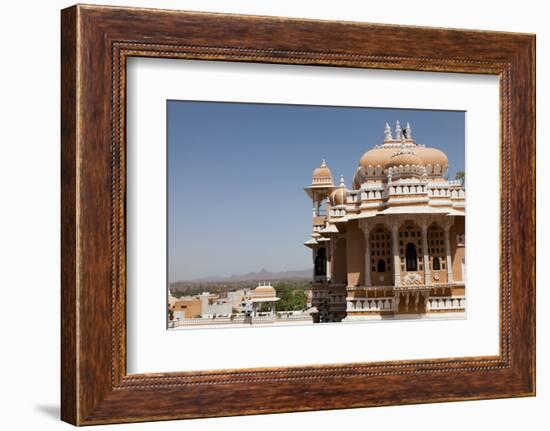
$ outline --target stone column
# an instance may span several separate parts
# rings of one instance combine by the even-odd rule
[[[399,286],[401,283],[401,279],[400,275],[401,269],[401,262],[399,252],[399,225],[398,221],[393,221],[395,222],[391,225],[392,235],[392,242],[393,264],[393,278],[394,286]]]
[[[394,314],[398,314],[399,312],[400,294],[398,291],[397,293],[395,293],[393,301],[393,310]]]
[[[371,275],[371,263],[370,246],[369,235],[370,233],[368,223],[362,222],[361,227],[363,231],[365,247],[364,260],[364,286],[372,286]]]
[[[327,281],[332,281],[333,268],[334,248],[334,244],[335,238],[331,236],[330,239],[328,246],[329,245],[326,251],[327,260],[326,261],[326,277]]]
[[[316,279],[315,267],[315,263],[317,251],[317,248],[313,247],[312,248],[312,260],[313,264],[312,275],[312,279],[314,283]]]
[[[444,228],[445,241],[446,253],[447,277],[447,282],[449,283],[453,283],[453,279],[452,262],[451,256],[450,235],[450,230],[451,226],[450,224],[446,224]]]
[[[423,259],[424,263],[425,283],[427,285],[432,285],[431,271],[429,259],[428,246],[427,234],[428,228],[428,221],[423,219],[421,223],[422,239]]]

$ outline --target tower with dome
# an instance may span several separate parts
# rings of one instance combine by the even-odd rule
[[[312,233],[305,245],[311,249],[313,262],[312,301],[318,311],[316,320],[322,322],[401,318],[460,317],[465,314],[465,189],[461,181],[450,181],[446,177],[449,164],[447,155],[439,149],[427,147],[414,140],[410,123],[404,128],[397,122],[394,131],[386,122],[383,142],[364,153],[353,176],[351,188],[347,187],[342,176],[336,185],[326,159],[313,172],[311,185],[304,189],[313,202]]]

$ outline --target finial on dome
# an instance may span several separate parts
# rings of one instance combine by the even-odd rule
[[[344,176],[345,175],[340,175],[340,187],[345,187]]]
[[[384,139],[387,140],[392,140],[392,137],[391,128],[387,122],[385,124],[385,130]]]
[[[409,122],[407,122],[405,130],[406,138],[408,139],[412,139],[412,130]]]
[[[399,139],[398,140],[402,138],[402,130],[399,122],[397,119],[396,124],[395,132],[396,134],[395,139]]]
[[[322,160],[321,167],[325,167],[327,166],[326,164],[326,160],[323,158]]]

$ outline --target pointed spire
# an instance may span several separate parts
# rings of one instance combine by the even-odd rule
[[[397,119],[396,123],[395,134],[396,134],[395,139],[400,140],[402,137],[402,130],[399,122]]]
[[[392,140],[392,137],[391,128],[387,122],[385,123],[384,138],[385,141]]]
[[[408,139],[412,139],[412,130],[409,122],[407,122],[405,132],[407,140]]]

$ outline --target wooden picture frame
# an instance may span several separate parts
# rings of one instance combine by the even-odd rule
[[[535,35],[233,15],[77,5],[62,11],[61,41],[62,173],[62,311],[61,416],[64,421],[80,425],[300,411],[527,396],[535,395]],[[492,357],[468,357],[314,366],[130,375],[126,374],[125,263],[125,124],[126,59],[133,56],[330,66],[400,70],[454,72],[498,75],[500,79],[501,224],[500,263],[500,355]]]

